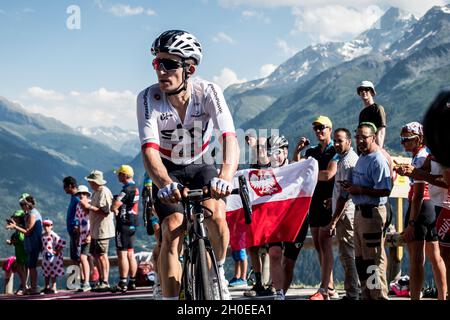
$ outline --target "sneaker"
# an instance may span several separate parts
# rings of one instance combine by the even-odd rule
[[[237,283],[239,279],[235,277],[234,277],[230,280],[229,281],[229,287],[233,287],[236,286]]]
[[[338,293],[335,289],[332,289],[328,288],[328,295],[331,300],[338,300],[340,299],[340,295]]]
[[[229,287],[238,287],[247,286],[247,281],[241,278],[234,278],[229,281]]]
[[[106,292],[111,291],[111,288],[108,282],[106,282],[102,281],[97,287],[96,293],[97,292]]]
[[[162,292],[160,284],[155,284],[153,287],[153,299],[156,300],[162,300]]]
[[[251,289],[244,292],[244,296],[249,297],[255,297],[261,295],[261,293],[265,291],[266,290],[262,284],[258,284],[257,282]]]
[[[15,295],[22,296],[25,294],[25,290],[24,290],[20,288],[21,289],[18,289],[15,293]]]
[[[53,294],[57,293],[56,291],[50,288],[44,288],[46,289],[41,290],[41,294]]]
[[[119,282],[116,286],[113,287],[111,291],[114,292],[119,292],[124,293],[128,290],[126,282],[120,281]]]
[[[136,290],[136,285],[135,281],[129,281],[127,285],[127,287],[129,291],[133,291]]]
[[[91,287],[89,283],[83,283],[79,286],[81,287],[76,291],[79,292],[86,292],[91,291],[92,288]]]
[[[259,296],[275,296],[276,294],[276,289],[271,285],[269,285],[266,289],[259,293]]]
[[[34,288],[29,288],[26,292],[27,295],[37,295],[41,294],[41,289],[40,291],[38,287]]]
[[[319,289],[316,293],[309,297],[309,300],[330,300],[330,298],[327,293],[326,290],[327,289],[320,288]]]
[[[278,290],[276,292],[276,296],[275,294],[274,300],[285,300],[285,295],[283,289]]]

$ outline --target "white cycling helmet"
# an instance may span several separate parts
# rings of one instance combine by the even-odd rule
[[[151,50],[152,54],[155,55],[159,52],[165,52],[179,56],[184,59],[188,59],[191,58],[195,60],[198,66],[200,64],[202,57],[202,48],[195,36],[185,31],[181,30],[169,30],[164,32],[154,40]]]
[[[289,144],[288,145],[288,141],[283,135],[281,136],[272,136],[268,138],[267,143],[268,150],[274,150],[284,148],[288,148]]]

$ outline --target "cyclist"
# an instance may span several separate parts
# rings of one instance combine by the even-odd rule
[[[153,66],[156,72],[158,83],[143,90],[137,98],[137,115],[144,165],[153,182],[154,205],[160,221],[162,230],[161,252],[158,261],[158,267],[162,289],[163,299],[170,300],[178,299],[181,275],[181,266],[179,260],[179,243],[184,233],[182,197],[179,187],[183,185],[189,188],[201,188],[210,183],[212,198],[202,203],[215,213],[206,222],[213,248],[217,257],[224,298],[230,299],[223,267],[229,240],[229,232],[225,218],[225,202],[221,199],[231,193],[231,182],[237,168],[239,151],[233,121],[221,89],[216,84],[200,79],[191,79],[202,59],[202,48],[195,36],[183,30],[168,30],[157,37],[153,43],[151,51],[156,57],[153,61]],[[207,164],[209,146],[214,126],[222,134],[218,139],[222,147],[222,164],[219,173],[213,164]],[[182,192],[187,195],[187,188]]]

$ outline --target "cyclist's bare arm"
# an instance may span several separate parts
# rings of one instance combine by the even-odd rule
[[[142,151],[142,154],[145,168],[153,182],[160,189],[173,182],[168,173],[167,170],[163,164],[161,158],[159,151],[153,148],[147,148]],[[181,194],[179,190],[174,190],[173,192],[175,197],[175,201],[170,202],[177,202],[181,200]]]

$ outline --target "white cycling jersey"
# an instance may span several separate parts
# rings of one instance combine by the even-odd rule
[[[161,91],[158,84],[153,85],[140,92],[137,99],[137,115],[140,139],[142,150],[149,147],[159,150],[162,157],[176,164],[191,164],[207,152],[213,133],[213,128],[218,129],[223,137],[229,134],[235,135],[235,130],[233,120],[222,91],[216,84],[197,78],[188,83],[191,89],[191,96],[183,123],[176,109],[171,105],[166,94]]]

